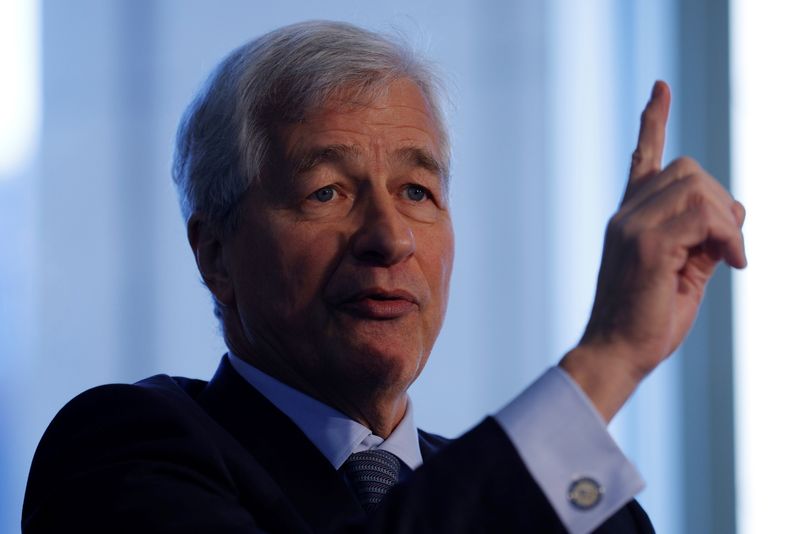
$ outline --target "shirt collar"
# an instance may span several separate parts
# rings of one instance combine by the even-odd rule
[[[337,471],[352,453],[375,448],[385,450],[394,454],[408,467],[413,470],[422,464],[422,459],[417,431],[413,417],[413,411],[410,398],[407,402],[406,411],[403,418],[394,430],[385,440],[373,434],[369,429],[329,406],[277,380],[229,352],[227,357],[237,373],[293,421],[334,467]]]

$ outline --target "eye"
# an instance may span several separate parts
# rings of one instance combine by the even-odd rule
[[[337,194],[336,190],[332,187],[328,186],[329,187],[324,187],[316,191],[309,196],[309,198],[320,202],[325,203],[331,201]]]
[[[417,202],[421,202],[431,197],[428,190],[422,186],[411,184],[413,185],[408,185],[405,189],[405,194],[410,201]]]

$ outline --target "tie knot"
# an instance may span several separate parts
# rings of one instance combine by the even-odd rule
[[[344,464],[345,473],[364,509],[368,511],[375,509],[392,486],[398,482],[400,471],[400,460],[390,452],[378,449],[372,449],[352,454]]]

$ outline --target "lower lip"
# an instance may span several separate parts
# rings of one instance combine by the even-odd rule
[[[390,299],[382,300],[367,298],[351,301],[341,304],[340,308],[353,315],[363,318],[378,320],[382,320],[395,319],[406,315],[412,312],[416,308],[416,304],[404,299]]]

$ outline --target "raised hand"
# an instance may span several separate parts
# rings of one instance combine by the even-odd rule
[[[584,335],[578,346],[564,357],[561,364],[584,390],[607,421],[618,411],[642,379],[677,348],[686,336],[697,314],[706,285],[718,263],[723,260],[732,267],[743,268],[746,263],[741,227],[744,220],[744,207],[696,162],[686,157],[678,158],[662,170],[661,166],[670,100],[669,88],[665,82],[656,82],[642,117],[638,143],[634,153],[627,188],[619,209],[608,224],[594,307]]]

